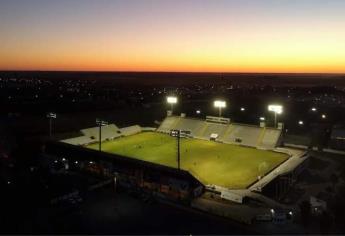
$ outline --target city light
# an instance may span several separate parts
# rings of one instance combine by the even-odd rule
[[[202,112],[200,110],[196,110],[196,114],[200,114]]]
[[[326,119],[326,115],[324,114],[323,113],[321,117],[323,118],[321,119]]]
[[[245,111],[245,108],[243,107],[240,108],[241,111]]]
[[[261,117],[259,118],[261,121],[265,121],[265,117]]]
[[[305,123],[301,120],[299,121],[298,122],[299,125],[303,125]]]
[[[313,107],[311,109],[313,112],[317,111],[317,108]]]

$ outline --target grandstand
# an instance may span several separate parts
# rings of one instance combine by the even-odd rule
[[[133,125],[135,126],[131,126],[123,128],[120,129],[121,134],[125,136],[133,135],[141,132],[142,130],[140,126],[138,125]]]
[[[110,124],[108,125],[102,126],[102,133],[101,135],[102,141],[113,139],[121,136],[121,132],[119,128],[114,124]],[[84,136],[88,137],[96,141],[99,141],[99,127],[91,127],[93,128],[82,129],[81,132],[82,132]]]
[[[95,141],[90,138],[91,137],[84,136],[79,136],[81,137],[76,137],[67,139],[60,141],[62,142],[75,145],[82,145],[94,142]]]
[[[62,142],[75,145],[86,145],[92,143],[98,142],[99,140],[99,127],[91,127],[93,128],[89,128],[80,130],[82,136],[75,137],[67,139],[60,141]],[[123,135],[122,132],[123,130],[125,133],[124,135],[133,133],[133,134],[137,133],[137,130],[139,129],[138,133],[139,132],[141,132],[140,126],[137,126],[129,127],[125,129],[120,129],[114,124],[110,124],[108,125],[102,126],[101,140],[103,141],[110,140],[117,138]]]
[[[260,147],[267,148],[275,147],[281,135],[281,130],[274,129],[270,128],[265,128],[264,136],[259,144]]]
[[[234,144],[257,148],[268,149],[273,149],[277,146],[281,133],[280,129],[261,127],[235,123],[226,124],[222,123],[208,122],[208,121],[190,118],[171,116],[165,119],[157,130],[159,132],[165,133],[169,133],[173,129],[187,130],[191,131],[191,136],[199,139],[210,140],[211,134],[216,134],[218,141],[230,144]]]

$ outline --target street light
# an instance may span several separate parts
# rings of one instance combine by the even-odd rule
[[[225,101],[217,100],[215,101],[214,102],[214,107],[218,108],[219,110],[219,117],[223,116],[222,115],[222,108],[225,108],[226,107],[226,103]]]
[[[323,113],[321,117],[323,118],[321,119],[326,119],[326,115],[324,114]]]
[[[243,107],[240,108],[241,111],[245,111],[245,108]]]
[[[171,106],[171,112],[173,115],[173,107],[175,103],[176,105],[177,101],[177,97],[173,96],[168,96],[167,99],[167,104],[168,102]]]
[[[298,123],[299,125],[303,125],[305,123],[301,120],[299,120]]]
[[[56,117],[56,113],[50,112],[48,114],[47,112],[47,117],[49,120],[49,137],[53,136],[52,135],[52,120],[55,119],[56,119],[57,115]]]
[[[108,123],[108,122],[97,118],[96,121],[96,123],[99,127],[99,151],[101,151],[101,127],[109,124]]]
[[[261,121],[265,121],[265,117],[261,117],[259,118]]]
[[[317,110],[317,108],[313,107],[310,109],[314,112],[318,111]]]
[[[283,107],[280,105],[269,105],[268,108],[269,111],[274,112],[274,125],[276,129],[277,126],[277,114],[282,114],[283,110]]]

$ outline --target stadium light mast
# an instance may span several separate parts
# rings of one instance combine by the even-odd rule
[[[279,105],[269,105],[268,107],[268,111],[270,111],[274,113],[274,127],[277,128],[277,116],[278,114],[282,114],[283,110],[283,106]]]
[[[177,165],[179,171],[180,169],[180,138],[185,137],[187,137],[191,132],[186,130],[182,130],[174,129],[172,130],[170,130],[170,134],[172,137],[176,137],[177,143]]]
[[[177,101],[177,97],[173,96],[169,96],[165,99],[167,99],[167,103],[171,105],[171,112],[173,115],[173,107],[175,103],[176,105]]]
[[[99,127],[99,151],[101,151],[101,134],[102,126],[108,125],[108,122],[97,118],[96,121],[96,123]]]
[[[218,108],[219,110],[219,117],[223,116],[222,115],[222,108],[225,108],[226,107],[226,103],[225,101],[217,100],[215,101],[214,102],[214,107]]]
[[[56,117],[56,113],[50,112],[48,114],[47,112],[47,117],[49,120],[49,137],[53,136],[52,135],[52,120],[55,119],[56,119],[57,115]]]

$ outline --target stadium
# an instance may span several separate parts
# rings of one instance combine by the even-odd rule
[[[261,198],[261,193],[273,199],[278,199],[284,195],[296,179],[304,165],[307,155],[301,151],[279,147],[282,134],[282,124],[278,124],[277,128],[267,127],[263,121],[259,126],[235,123],[231,122],[229,118],[209,116],[204,119],[189,118],[183,113],[179,116],[173,116],[171,110],[165,119],[160,123],[158,128],[144,127],[137,125],[121,128],[114,124],[100,123],[99,126],[80,130],[80,136],[53,142],[47,145],[47,153],[56,158],[62,158],[70,162],[69,168],[73,168],[73,163],[78,163],[78,168],[85,169],[104,175],[115,176],[117,184],[150,192],[160,197],[176,200],[190,200],[199,196],[206,191],[217,193],[224,199],[239,203],[244,203],[246,199],[254,198],[260,201],[266,201],[266,197]],[[173,135],[173,131],[179,131],[179,136]]]

